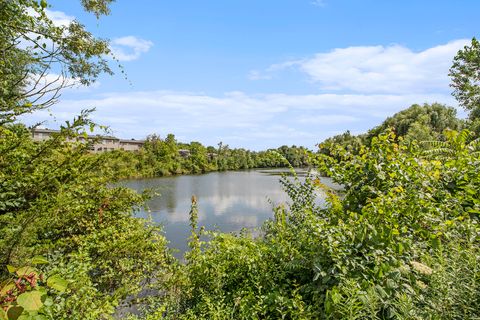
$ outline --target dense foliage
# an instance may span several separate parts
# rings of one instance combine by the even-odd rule
[[[130,302],[141,311],[131,318],[158,319],[480,319],[480,140],[476,137],[479,46],[475,39],[458,54],[451,71],[456,96],[470,113],[467,123],[456,119],[453,109],[438,105],[414,106],[396,115],[364,136],[353,136],[349,133],[333,138],[314,155],[299,147],[284,147],[268,152],[252,152],[219,144],[218,148],[206,147],[199,143],[180,144],[172,134],[163,139],[152,135],[140,153],[116,152],[93,155],[88,152],[90,146],[78,139],[86,135],[86,128],[95,129],[87,110],[46,141],[32,142],[29,129],[15,121],[19,115],[47,107],[53,104],[67,77],[88,85],[102,72],[111,72],[104,57],[109,51],[107,43],[92,36],[78,22],[58,27],[47,17],[47,1],[19,0],[0,0],[0,262],[0,319],[110,319]],[[147,197],[113,184],[118,178],[135,174],[151,176],[285,165],[299,166],[311,163],[345,188],[340,192],[328,189],[315,174],[303,180],[283,178],[282,183],[291,200],[288,204],[274,209],[274,218],[266,222],[256,237],[245,231],[238,234],[207,232],[198,226],[196,200],[192,198],[190,248],[182,264],[171,257],[159,227],[135,216],[135,211]],[[81,0],[84,7],[98,16],[109,12],[110,0]],[[44,82],[45,76],[61,70],[60,82]],[[182,156],[181,150],[188,150],[188,156]]]
[[[114,311],[116,306],[129,295],[133,295],[140,290],[145,283],[153,279],[161,279],[170,258],[165,246],[165,240],[157,228],[133,216],[133,208],[142,204],[144,197],[124,188],[111,188],[106,186],[113,181],[113,173],[100,158],[93,158],[87,154],[88,146],[82,143],[66,143],[67,138],[74,139],[87,120],[82,116],[51,139],[41,143],[32,142],[28,129],[20,125],[2,127],[0,133],[0,186],[0,250],[2,278],[6,277],[7,266],[19,267],[28,265],[32,256],[43,255],[50,262],[42,268],[46,276],[56,275],[68,282],[68,291],[54,298],[53,305],[45,306],[44,315],[52,314],[54,319],[98,319]]]
[[[101,72],[111,72],[104,55],[109,53],[107,42],[95,38],[75,20],[67,26],[56,26],[48,17],[46,1],[18,0],[1,0],[0,5],[0,142],[0,319],[107,319],[127,297],[133,297],[152,281],[161,283],[168,274],[171,259],[165,245],[166,241],[156,226],[133,216],[135,208],[143,204],[145,197],[125,188],[113,188],[109,186],[116,178],[104,157],[92,157],[88,152],[88,145],[76,142],[79,135],[86,135],[84,127],[96,128],[85,112],[48,140],[40,143],[32,141],[30,130],[14,122],[19,115],[45,108],[54,103],[60,91],[71,84],[66,81],[75,81],[87,85],[93,82]],[[81,1],[86,9],[97,14],[106,13],[108,1]]]
[[[176,275],[175,290],[159,301],[160,307],[146,310],[147,319],[451,319],[479,319],[480,305],[480,141],[469,129],[461,129],[472,125],[456,119],[454,109],[435,104],[421,107],[416,105],[396,115],[364,136],[354,137],[348,132],[331,140],[327,150],[322,144],[314,164],[345,189],[339,194],[325,187],[316,176],[309,177],[304,182],[283,180],[284,187],[291,199],[289,206],[276,208],[274,219],[265,223],[262,236],[253,237],[246,232],[236,235],[207,232],[197,228],[195,203],[191,211],[192,223],[191,251],[185,254],[186,263]],[[325,207],[318,204],[319,191],[328,201]],[[210,237],[210,241],[200,241],[201,235]]]
[[[195,232],[205,234],[193,225],[192,250],[186,254],[187,263],[177,276],[177,295],[172,295],[150,319],[164,318],[181,319],[454,319],[477,319],[480,315],[480,224],[480,177],[478,167],[480,163],[479,141],[465,143],[466,133],[450,133],[441,148],[451,150],[450,157],[438,161],[418,150],[413,152],[397,142],[396,136],[391,132],[372,139],[372,147],[365,147],[356,155],[340,147],[336,149],[336,157],[318,157],[317,164],[330,174],[335,181],[344,185],[345,189],[341,198],[331,190],[326,190],[316,178],[312,177],[304,182],[284,180],[285,188],[292,200],[288,208],[276,208],[274,219],[264,225],[264,236],[255,238],[248,234],[233,235],[214,233],[207,233],[212,239],[207,242],[199,242]],[[329,200],[327,207],[318,206],[315,200],[318,196],[317,189],[324,190]]]

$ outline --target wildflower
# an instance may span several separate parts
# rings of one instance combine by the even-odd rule
[[[427,287],[427,285],[423,282],[419,280],[417,280],[416,283],[417,286],[422,289],[426,289]]]
[[[421,274],[426,275],[431,275],[433,271],[431,268],[426,265],[423,264],[415,261],[411,261],[410,263],[414,270],[415,270]]]
[[[410,268],[408,265],[405,264],[401,266],[400,265],[399,270],[401,274],[405,274],[409,273],[411,269]]]

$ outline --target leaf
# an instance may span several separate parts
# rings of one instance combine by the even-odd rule
[[[10,265],[7,265],[7,270],[11,273],[15,272],[16,268]]]
[[[18,296],[17,301],[18,305],[19,305],[28,311],[36,311],[40,309],[43,305],[42,300],[41,302],[42,296],[41,292],[35,291],[29,291],[31,292],[26,292]]]
[[[44,305],[48,307],[48,306],[52,306],[54,303],[53,299],[51,297],[47,297],[44,301]]]
[[[44,9],[47,7],[47,3],[46,0],[41,0],[40,4],[43,10]]]
[[[2,295],[6,295],[6,293],[10,290],[15,288],[15,284],[13,280],[9,279],[11,280],[8,280],[3,283],[2,284],[0,288],[0,296]]]
[[[47,259],[45,257],[37,255],[32,258],[32,264],[34,265],[43,264],[47,264],[49,263]]]
[[[35,269],[31,267],[25,266],[26,267],[22,267],[16,270],[16,274],[20,277],[24,276],[29,275],[32,273],[38,274],[36,270],[37,269]]]
[[[25,309],[19,306],[11,306],[7,311],[7,319],[12,320],[16,320],[20,317],[24,310]]]
[[[58,275],[53,275],[47,279],[47,286],[48,286],[58,291],[63,292],[67,289],[68,285],[68,282],[64,279],[62,278]]]
[[[439,238],[438,237],[434,237],[431,239],[432,245],[432,247],[435,249],[440,249],[441,247],[441,242]]]

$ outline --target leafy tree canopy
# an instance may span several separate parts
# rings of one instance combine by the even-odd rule
[[[449,74],[452,79],[451,87],[454,89],[453,95],[462,107],[469,111],[474,112],[470,115],[478,116],[478,112],[473,111],[480,109],[480,42],[475,38],[473,38],[470,45],[466,45],[461,51],[460,49],[455,57]]]
[[[111,53],[107,41],[96,38],[77,21],[73,21],[67,25],[58,25],[48,16],[48,3],[44,0],[0,0],[0,54],[2,58],[0,62],[0,124],[13,122],[20,114],[28,113],[51,106],[59,96],[62,89],[75,84],[88,85],[95,81],[101,73],[113,73],[105,56]],[[107,7],[113,0],[82,0],[84,8],[98,16],[109,12]]]

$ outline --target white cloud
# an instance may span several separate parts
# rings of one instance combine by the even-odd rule
[[[269,74],[259,72],[261,71],[255,70],[251,70],[253,71],[250,71],[247,78],[250,80],[269,80],[273,77]]]
[[[326,53],[319,53],[310,58],[291,61],[273,65],[266,69],[265,74],[257,73],[257,78],[271,76],[272,73],[291,68],[298,70],[306,74],[312,82],[318,84],[321,90],[333,92],[356,92],[366,94],[401,94],[447,92],[449,88],[448,70],[457,51],[467,44],[469,40],[461,39],[417,52],[400,45],[382,46],[362,46],[342,48],[338,48]]]
[[[45,12],[48,18],[52,21],[55,26],[68,26],[75,18],[76,17],[70,16],[61,11],[57,11],[46,9],[45,8]]]
[[[46,15],[52,22],[55,26],[68,26],[75,18],[74,16],[70,16],[65,13],[61,11],[52,10],[48,9],[44,9],[44,11]],[[31,8],[27,8],[26,11],[27,14],[34,17],[39,17],[39,13],[38,13],[33,9]]]
[[[296,120],[300,123],[305,124],[326,125],[343,124],[355,122],[359,120],[358,118],[352,116],[346,115],[330,115],[326,114],[328,115],[308,116],[301,116]]]
[[[326,4],[325,0],[314,0],[310,3],[313,5],[318,7],[322,7],[326,6]]]
[[[382,122],[386,117],[415,103],[440,102],[454,105],[454,99],[448,94],[411,94],[397,95],[391,94],[373,95],[351,94],[323,94],[301,95],[274,94],[250,95],[240,92],[232,92],[219,96],[213,96],[201,93],[155,91],[125,92],[112,93],[81,100],[64,100],[51,109],[59,122],[69,120],[82,109],[92,107],[98,108],[92,119],[100,123],[111,126],[114,134],[122,138],[142,138],[151,133],[158,133],[163,136],[169,133],[174,133],[180,141],[200,141],[205,144],[214,145],[220,141],[235,147],[246,147],[254,149],[263,149],[288,144],[304,145],[311,147],[335,133],[346,131],[362,132]],[[28,123],[35,123],[49,118],[48,112],[41,111],[24,119]],[[47,126],[56,127],[51,121]]]
[[[126,36],[118,38],[112,40],[111,45],[112,51],[117,59],[121,61],[130,61],[138,59],[142,54],[148,52],[153,45],[151,41],[146,40],[133,36]],[[60,11],[45,9],[45,13],[55,26],[59,27],[62,26],[66,27],[75,20],[75,17]],[[35,17],[39,14],[29,7],[27,13]],[[33,44],[25,40],[21,47],[33,46]],[[50,41],[44,41],[47,45],[49,48],[54,44]],[[36,38],[37,34],[31,34],[32,38]]]
[[[111,48],[115,57],[121,61],[130,61],[138,59],[142,54],[148,52],[153,45],[154,44],[150,41],[138,38],[134,36],[124,36],[126,37],[117,38],[112,41]]]

